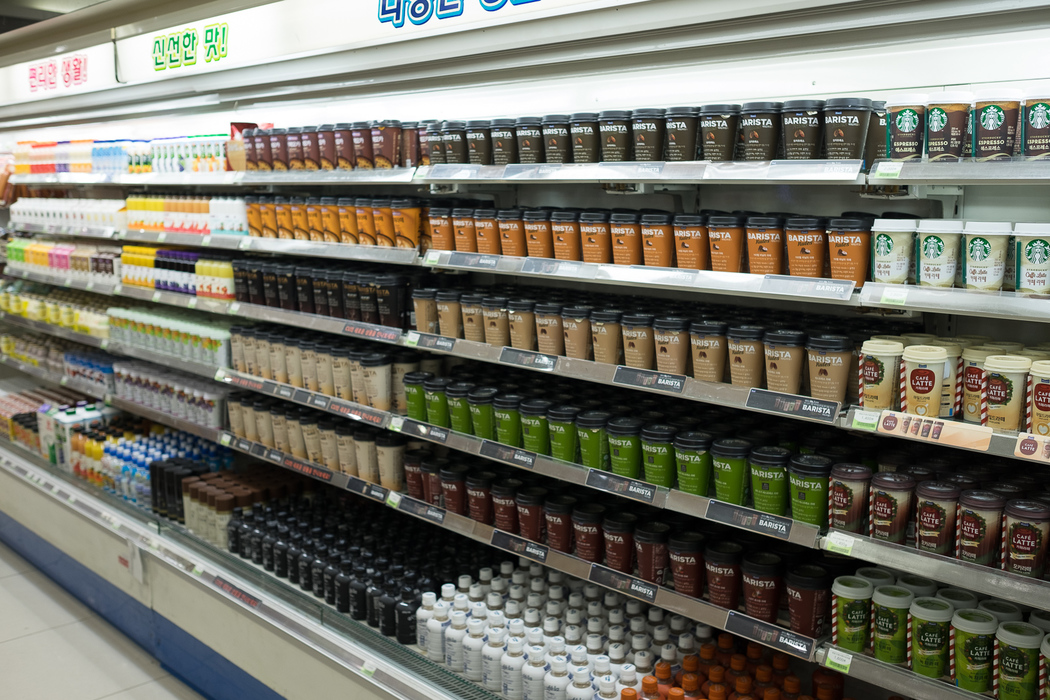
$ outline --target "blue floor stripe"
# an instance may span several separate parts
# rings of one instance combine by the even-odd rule
[[[210,700],[283,700],[281,696],[175,624],[139,602],[34,533],[0,510],[0,539],[74,596],[158,659],[164,668],[196,691]]]

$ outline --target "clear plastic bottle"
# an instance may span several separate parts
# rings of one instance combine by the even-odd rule
[[[699,700],[703,697],[700,691],[700,676],[694,673],[687,673],[682,676],[681,684],[685,697],[691,700]]]
[[[670,642],[670,627],[662,624],[655,627],[652,632],[652,638],[650,642],[650,652],[657,658],[661,658],[662,647]]]
[[[667,693],[674,684],[671,665],[663,660],[659,660],[655,665],[653,673],[658,682],[658,691],[662,697],[666,698]]]
[[[651,607],[647,613],[647,632],[652,636],[656,627],[664,624],[665,613],[661,608]]]
[[[498,693],[502,690],[502,679],[501,664],[505,649],[505,629],[494,629],[490,627],[488,631],[488,640],[482,652],[482,685],[488,690]]]
[[[522,671],[526,661],[524,654],[524,640],[519,637],[511,637],[507,643],[507,648],[501,660],[501,691],[505,700],[523,700],[523,678]]]
[[[568,700],[593,700],[594,695],[593,680],[592,675],[589,669],[586,665],[577,665],[572,667],[571,674],[571,684],[566,688],[564,697]]]
[[[416,613],[417,639],[417,645],[423,653],[427,653],[427,623],[434,615],[434,608],[436,603],[437,597],[434,592],[426,592],[422,594],[422,603]]]
[[[646,651],[640,651],[635,656],[634,664],[639,675],[643,677],[652,674],[653,670],[654,661],[650,652]]]
[[[557,655],[551,660],[550,669],[546,674],[544,680],[544,700],[566,700],[566,691],[571,682],[571,679],[568,672],[568,663],[566,657],[562,655]]]
[[[630,642],[631,646],[627,654],[627,662],[636,664],[636,657],[639,652],[648,651],[650,648],[650,643],[648,635],[641,633],[631,634]]]
[[[592,674],[597,678],[612,674],[612,669],[611,660],[609,656],[605,654],[601,654],[594,657],[592,667]]]
[[[467,628],[467,616],[462,610],[455,610],[450,617],[451,624],[445,631],[445,664],[452,672],[463,673],[465,664],[463,642],[468,633]]]
[[[462,639],[464,666],[463,673],[467,679],[476,682],[481,682],[483,675],[483,651],[486,645],[485,624],[482,620],[472,619],[467,623],[468,635]]]
[[[436,603],[433,615],[427,622],[427,658],[432,661],[445,663],[445,633],[450,624],[447,606],[443,603]]]
[[[532,645],[528,647],[527,664],[522,668],[523,690],[523,700],[543,700],[544,692],[544,678],[550,667],[545,660],[545,647],[538,645]]]

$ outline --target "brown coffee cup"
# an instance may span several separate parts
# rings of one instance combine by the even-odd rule
[[[452,164],[463,164],[468,163],[466,135],[466,123],[461,121],[446,121],[441,124],[441,137],[444,148],[445,163]]]
[[[744,257],[746,234],[744,226],[744,217],[732,215],[710,215],[708,219],[708,235],[710,250],[711,270],[725,272],[744,272]]]
[[[1050,158],[1050,100],[1047,96],[1047,91],[1043,90],[1035,94],[1031,94],[1026,97],[1023,110],[1022,130],[1024,135],[1023,154],[1026,159],[1043,159]]]
[[[354,152],[354,167],[358,169],[373,169],[374,165],[373,154],[373,146],[371,134],[371,130],[372,126],[371,122],[353,122],[351,126],[352,143]]]
[[[482,301],[482,306],[484,321],[484,330],[485,342],[489,345],[501,347],[510,345],[508,305],[509,301],[506,297],[485,297]]]
[[[490,120],[467,120],[466,125],[466,137],[469,163],[479,165],[492,165],[492,144],[490,136]]]
[[[710,250],[705,216],[689,214],[676,214],[673,220],[673,229],[675,241],[675,258],[679,268],[688,269],[705,270],[710,268]]]
[[[574,530],[572,519],[572,515],[577,499],[569,495],[551,495],[544,503],[544,515],[547,543],[550,548],[560,552],[568,553],[572,551]]]
[[[745,612],[750,616],[769,623],[776,623],[783,585],[783,562],[780,556],[769,552],[753,552],[744,556],[742,564],[742,584]]]
[[[609,223],[610,212],[605,211],[587,211],[581,213],[579,221],[583,262],[605,264],[612,262],[612,241]]]
[[[534,310],[537,342],[538,348],[541,353],[559,356],[564,354],[564,333],[562,325],[561,305],[554,303],[535,304]]]
[[[634,534],[635,555],[638,566],[639,577],[648,582],[663,585],[669,564],[668,547],[668,539],[672,528],[668,524],[660,522],[645,522],[636,526]]]
[[[605,162],[620,162],[633,160],[631,132],[631,112],[627,110],[606,110],[598,114],[601,160]]]
[[[641,369],[653,369],[655,352],[653,324],[653,315],[634,313],[626,313],[621,318],[621,328],[623,339],[624,356],[626,366]]]
[[[357,221],[358,235],[358,243],[364,245],[376,245],[376,227],[374,219],[374,212],[372,204],[372,198],[364,197],[359,197],[354,199],[355,205],[355,213]]]
[[[552,229],[551,214],[550,210],[539,209],[524,211],[522,219],[526,238],[526,244],[529,257],[550,258],[555,257]]]
[[[827,236],[824,219],[816,217],[789,217],[785,222],[785,230],[788,274],[792,276],[822,278],[827,264]]]
[[[474,220],[474,210],[469,208],[455,208],[451,211],[455,245],[455,250],[459,252],[478,252]]]
[[[460,296],[460,307],[462,318],[464,339],[484,343],[485,339],[485,322],[482,302],[484,298],[484,294],[464,293]]]
[[[543,137],[545,160],[549,163],[567,163],[572,162],[572,151],[569,130],[570,115],[547,115],[542,119],[541,129]]]
[[[515,123],[515,132],[519,162],[523,164],[543,163],[545,159],[544,142],[542,131],[542,120],[538,117],[519,117]]]
[[[665,160],[670,161],[692,161],[697,160],[697,140],[699,117],[699,109],[694,107],[670,107],[665,114]]]
[[[763,338],[765,358],[766,382],[768,390],[792,394],[800,393],[806,354],[805,342],[807,337],[804,332],[789,330],[776,330],[766,332]]]
[[[501,255],[501,243],[500,236],[497,226],[496,209],[475,209],[473,214],[474,220],[474,231],[476,240],[477,252],[489,255]]]
[[[592,339],[590,317],[592,309],[588,306],[565,306],[561,311],[564,342],[564,352],[566,357],[585,360],[592,360]]]
[[[782,221],[779,217],[761,216],[750,216],[747,220],[747,245],[749,270],[751,274],[768,274],[779,275],[784,273],[784,234]]]
[[[789,160],[812,160],[820,157],[821,141],[823,129],[823,112],[825,104],[823,100],[791,100],[783,103],[781,121],[785,152],[785,158]]]
[[[620,322],[622,311],[606,309],[592,311],[590,322],[594,360],[601,363],[619,365],[623,363],[623,345],[622,330]]]
[[[898,95],[886,102],[887,116],[887,158],[892,161],[919,160],[923,156],[926,125],[926,106],[928,99],[926,94]]]
[[[400,122],[396,120],[386,120],[372,126],[371,135],[374,158],[373,164],[376,169],[388,169],[401,166],[400,155],[400,144],[402,127]]]
[[[868,219],[852,218],[838,218],[829,220],[827,231],[829,267],[831,279],[852,280],[858,289],[863,286],[870,272],[870,261],[871,247],[870,242],[872,221]]]
[[[962,156],[963,144],[967,137],[966,128],[973,97],[972,93],[952,91],[931,94],[926,116],[926,148],[930,161],[958,161]]]
[[[599,162],[599,139],[598,114],[590,112],[573,113],[570,118],[570,134],[572,146],[572,161],[578,163],[592,163]]]
[[[553,238],[554,258],[561,260],[577,261],[582,259],[579,216],[581,212],[570,210],[551,211],[550,216],[551,233]]]
[[[739,128],[744,144],[743,161],[769,161],[777,157],[781,141],[780,137],[782,102],[753,102],[742,104]]]
[[[848,336],[827,334],[811,337],[806,344],[810,386],[810,395],[815,398],[845,403],[847,392],[853,376],[850,371],[854,344]]]
[[[460,301],[461,293],[454,290],[441,290],[435,294],[438,317],[438,323],[440,335],[450,338],[463,338],[463,332],[461,306]]]
[[[501,209],[497,211],[496,219],[500,242],[500,247],[502,255],[517,257],[524,257],[528,255],[522,212],[520,209]]]
[[[716,104],[701,106],[699,116],[699,127],[703,159],[710,161],[733,161],[737,140],[738,126],[740,115],[740,106],[732,104]]]
[[[602,528],[605,544],[605,560],[606,566],[623,573],[633,574],[635,553],[634,540],[634,532],[638,518],[633,514],[621,511],[608,514],[602,522]]]
[[[515,120],[505,118],[490,120],[490,134],[493,165],[505,165],[519,162],[518,157],[517,142],[515,132]]]
[[[668,214],[644,214],[641,218],[641,233],[643,245],[643,258],[645,266],[660,267],[673,267],[675,250],[673,228],[671,222],[674,215]]]
[[[824,140],[826,157],[832,159],[863,160],[872,108],[872,100],[865,98],[845,97],[847,98],[833,98],[826,101],[824,110],[825,134]]]
[[[576,505],[572,512],[572,517],[575,545],[575,554],[582,559],[594,563],[602,563],[605,546],[602,524],[606,511],[606,507],[597,503],[583,503]]]
[[[730,374],[731,382],[734,386],[753,387],[763,388],[764,364],[765,366],[763,338],[766,331],[762,326],[743,325],[730,327],[727,334],[728,351],[730,363]]]
[[[973,109],[973,157],[975,161],[1008,160],[1013,157],[1022,95],[1020,90],[1000,88],[990,88],[976,92]]]
[[[691,355],[694,378],[701,381],[718,382],[724,382],[725,371],[728,349],[728,342],[726,336],[727,324],[717,321],[695,321],[690,326],[690,335]]]
[[[722,540],[710,543],[703,553],[709,600],[712,604],[735,611],[739,607],[742,584],[741,566],[744,552],[743,546],[730,540]]]
[[[634,161],[664,161],[665,129],[665,110],[657,108],[644,108],[632,111],[632,131],[634,155]]]
[[[510,342],[511,346],[518,349],[532,351],[536,350],[536,327],[534,311],[535,301],[523,299],[516,299],[508,302],[508,323]]]
[[[656,318],[653,325],[656,367],[658,371],[681,375],[687,375],[689,371],[690,347],[689,318],[668,316]]]
[[[612,238],[612,254],[614,263],[620,265],[639,265],[643,263],[643,249],[640,219],[640,214],[624,212],[613,212],[610,217],[610,231]]]

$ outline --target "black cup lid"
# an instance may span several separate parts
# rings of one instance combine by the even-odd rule
[[[600,116],[595,112],[579,112],[577,113],[573,113],[570,117],[570,121],[575,122],[596,122]]]
[[[581,411],[578,407],[570,405],[561,405],[550,407],[547,412],[547,417],[549,421],[555,421],[569,423],[573,423]]]
[[[705,561],[715,564],[740,564],[743,557],[744,547],[737,542],[726,540],[713,542],[707,546],[704,552]]]
[[[548,497],[544,503],[544,511],[551,513],[555,513],[568,514],[572,512],[577,501],[575,497],[565,494],[559,494]]]
[[[749,455],[753,447],[752,443],[746,440],[734,438],[722,438],[712,442],[711,451],[712,455],[733,458],[743,458]]]
[[[846,217],[848,218],[834,218],[829,221],[827,225],[829,230],[860,231],[869,231],[872,226],[872,219]]]
[[[499,388],[491,386],[483,386],[472,389],[468,394],[468,403],[481,404],[488,403],[492,403],[494,399],[500,392]]]
[[[572,515],[572,521],[579,523],[600,523],[604,519],[607,508],[599,503],[583,503],[575,506]]]
[[[515,478],[505,478],[493,483],[491,491],[493,496],[507,497],[508,496],[514,496],[519,489],[522,488],[524,482]],[[425,467],[426,462],[423,463]]]
[[[537,116],[526,116],[522,117],[518,117],[516,121],[516,125],[538,125],[542,123],[542,119]]]
[[[654,320],[654,316],[650,314],[638,313],[624,313],[621,318],[621,323],[626,326],[651,326]]]
[[[872,110],[872,102],[869,98],[849,97],[831,98],[825,101],[825,111],[852,110]]]
[[[657,423],[644,426],[641,432],[641,439],[646,442],[659,442],[668,443],[672,442],[677,432],[676,428],[670,425]]]
[[[800,454],[792,457],[790,463],[790,472],[805,476],[829,476],[832,468],[832,460],[823,456],[812,454]]]
[[[599,309],[591,312],[591,318],[592,322],[609,323],[616,323],[620,321],[623,314],[623,311],[612,309]]]
[[[536,303],[534,309],[535,313],[543,315],[560,315],[561,313],[562,305],[555,303]]]
[[[806,340],[806,334],[801,331],[784,329],[767,331],[763,337],[763,342],[767,344],[790,346],[801,346],[805,344]]]
[[[641,223],[643,226],[648,225],[663,225],[670,224],[673,218],[673,214],[667,213],[644,213],[641,218]]]
[[[602,121],[607,121],[630,120],[632,113],[630,110],[604,110],[598,113],[598,119]]]
[[[454,382],[452,379],[445,377],[437,377],[426,380],[424,383],[424,389],[430,392],[441,391],[445,391],[450,384]]]
[[[582,319],[586,319],[590,318],[592,311],[592,307],[584,305],[574,305],[572,306],[566,306],[562,307],[561,314],[563,318]]]
[[[674,439],[674,445],[676,449],[687,450],[709,450],[715,437],[710,434],[702,431],[694,431],[678,432]]]
[[[783,560],[779,555],[769,552],[754,552],[744,556],[742,564],[742,570],[746,573],[757,576],[778,576],[782,574],[783,566]]]
[[[601,210],[591,210],[580,213],[579,220],[582,223],[602,223],[609,222],[611,214],[609,211]]]
[[[641,214],[637,212],[613,212],[610,217],[610,223],[629,224],[637,224],[640,220]]]
[[[671,530],[671,528],[667,523],[659,522],[646,522],[636,526],[634,533],[635,542],[645,544],[659,544],[668,542]]]
[[[763,466],[787,467],[793,453],[790,450],[775,446],[761,446],[755,448],[750,452],[749,461],[753,464]]]
[[[612,414],[608,412],[599,410],[589,410],[580,412],[576,418],[576,427],[584,429],[597,429],[604,428],[609,420],[612,418]]]
[[[550,114],[545,116],[541,119],[543,124],[567,124],[570,120],[570,115],[564,114]]]
[[[468,396],[470,392],[475,386],[474,382],[466,381],[459,381],[449,384],[446,388],[446,396],[450,398],[464,398]]]
[[[521,402],[526,399],[525,395],[513,393],[499,394],[494,398],[493,403],[496,408],[513,409],[519,408]]]
[[[765,333],[765,328],[762,326],[750,325],[730,326],[727,334],[729,338],[740,340],[750,340],[761,341]]]
[[[707,538],[703,534],[692,531],[685,531],[670,536],[668,542],[668,549],[673,552],[682,554],[689,553],[698,553],[702,551]]]
[[[848,336],[829,334],[822,334],[810,338],[806,344],[808,349],[830,352],[846,352],[853,350],[853,342]]]
[[[506,304],[509,311],[533,311],[536,302],[534,300],[526,299],[513,299]]]
[[[719,115],[723,114],[728,115],[735,115],[740,113],[740,104],[711,104],[701,106],[699,114],[702,116],[707,115]]]
[[[633,110],[632,115],[632,119],[636,120],[643,119],[661,118],[665,116],[666,110],[662,108],[643,108],[639,109]]]
[[[548,400],[540,398],[526,399],[520,403],[519,409],[522,415],[539,416],[546,416],[548,410],[553,403]]]
[[[792,230],[805,230],[818,229],[823,230],[826,224],[825,219],[818,217],[801,216],[797,217],[791,217],[787,218],[784,225],[785,229]]]
[[[615,512],[607,515],[602,522],[602,526],[603,530],[611,532],[634,532],[638,518],[636,515],[626,512]]]
[[[795,588],[810,590],[825,590],[829,588],[830,577],[827,570],[821,566],[813,564],[799,564],[789,568],[786,577],[786,584]]]
[[[699,113],[699,108],[687,106],[680,106],[676,107],[671,107],[666,110],[665,115],[668,119],[686,117],[696,117]]]
[[[496,308],[506,308],[509,302],[508,297],[494,296],[489,297],[483,297],[481,303],[483,307]]]
[[[784,106],[781,102],[758,101],[760,102],[749,102],[741,104],[741,113],[780,113]]]
[[[711,320],[700,320],[690,323],[690,333],[700,335],[725,336],[729,325],[721,321]]]
[[[606,428],[608,434],[620,436],[623,435],[639,435],[645,423],[643,419],[632,417],[617,417],[608,421]]]
[[[485,129],[490,128],[491,124],[490,120],[466,120],[466,129]]]
[[[518,488],[515,498],[518,504],[525,505],[542,505],[546,499],[549,492],[546,488],[535,486],[528,486],[530,487]]]
[[[673,224],[677,226],[700,226],[705,225],[707,218],[706,216],[697,214],[676,214],[673,219]]]
[[[759,215],[761,216],[749,216],[746,221],[746,225],[751,228],[761,228],[765,229],[772,228],[781,228],[784,220],[779,217],[775,216]]]
[[[467,476],[466,483],[469,488],[491,488],[497,477],[496,473],[491,471],[473,471]]]
[[[522,209],[498,209],[496,216],[497,220],[502,220],[506,221],[511,220],[520,220],[522,217]]]
[[[661,330],[671,330],[686,331],[690,326],[691,320],[685,317],[669,316],[664,317],[659,317],[654,320],[653,325],[654,329]]]
[[[709,227],[730,228],[738,228],[743,226],[747,217],[731,214],[729,215],[711,215],[707,218]]]
[[[822,110],[825,106],[824,100],[791,100],[783,102],[783,112],[805,111]]]

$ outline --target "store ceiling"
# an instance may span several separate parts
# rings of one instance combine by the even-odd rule
[[[3,0],[0,4],[0,34],[57,16],[70,13],[106,1],[104,0]]]

